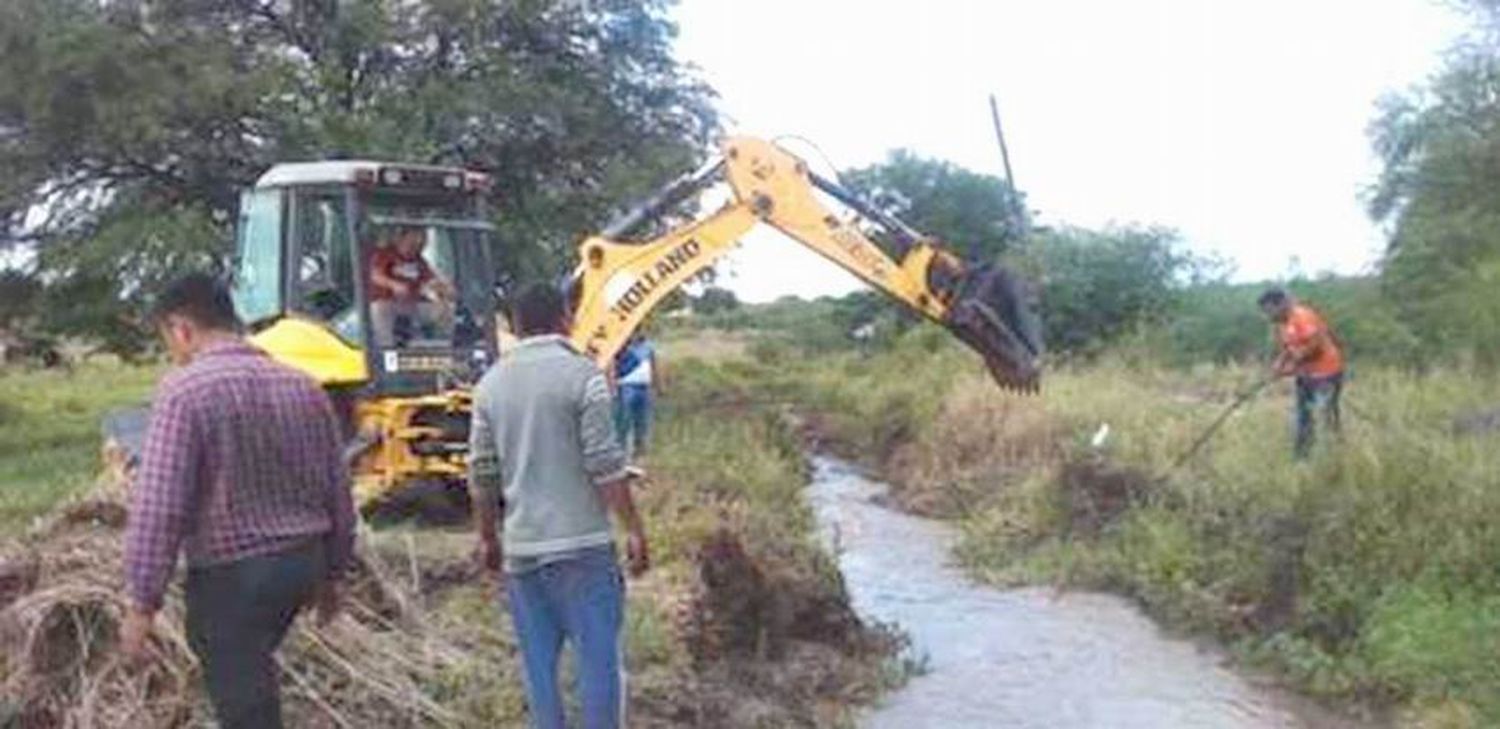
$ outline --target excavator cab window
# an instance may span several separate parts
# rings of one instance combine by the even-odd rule
[[[422,240],[421,255],[433,276],[420,293],[418,305],[388,306],[376,328],[382,341],[369,337],[374,366],[384,373],[384,385],[401,391],[407,383],[425,380],[433,371],[449,371],[448,361],[456,364],[469,375],[476,375],[493,359],[494,268],[490,242],[493,225],[485,219],[476,195],[452,192],[375,189],[362,195],[360,238],[364,243],[367,291],[378,255],[414,231]],[[377,302],[371,302],[371,322],[375,322]]]
[[[289,233],[296,264],[289,270],[293,278],[293,309],[329,324],[347,340],[354,343],[361,341],[360,319],[356,305],[354,240],[349,218],[350,202],[347,190],[338,186],[297,189],[292,198],[293,211]]]
[[[283,306],[282,270],[283,250],[281,237],[282,227],[283,191],[279,189],[246,190],[241,199],[237,241],[235,281],[233,299],[240,318],[250,325],[281,314]]]
[[[425,238],[422,254],[434,274],[438,287],[451,287],[450,300],[436,301],[450,310],[443,313],[452,320],[452,342],[440,342],[447,347],[466,348],[479,343],[484,335],[481,320],[493,310],[493,266],[489,248],[491,225],[482,217],[472,197],[450,195],[417,196],[412,193],[373,193],[366,203],[366,239],[372,256],[382,247],[391,245],[399,229],[418,228]]]

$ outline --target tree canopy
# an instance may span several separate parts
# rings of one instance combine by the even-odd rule
[[[184,267],[212,266],[225,256],[239,191],[274,162],[354,156],[466,166],[491,173],[504,272],[521,277],[557,273],[576,240],[624,202],[699,161],[716,126],[712,92],[673,57],[666,0],[610,0],[580,4],[534,0],[451,0],[356,2],[332,0],[13,0],[0,5],[0,168],[0,245],[27,250],[31,272],[55,291],[91,292],[103,322],[119,323],[112,312],[141,289]]]
[[[895,150],[884,162],[844,173],[843,181],[856,192],[882,209],[895,215],[925,233],[936,235],[967,257],[985,260],[995,259],[1022,237],[1027,227],[1024,198],[1017,198],[1006,183],[998,177],[978,173],[945,161],[922,157],[908,150]]]
[[[1386,296],[1409,325],[1432,349],[1462,350],[1489,361],[1500,361],[1500,212],[1500,80],[1500,2],[1472,0],[1466,4],[1473,12],[1476,30],[1446,57],[1444,69],[1430,82],[1412,91],[1385,98],[1371,127],[1372,143],[1384,166],[1367,199],[1372,216],[1389,226],[1390,240],[1382,275]]]

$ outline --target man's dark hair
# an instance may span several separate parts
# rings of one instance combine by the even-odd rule
[[[206,329],[224,331],[238,331],[242,325],[236,313],[228,288],[219,279],[206,274],[197,273],[185,275],[171,282],[157,298],[152,311],[152,320],[159,325],[169,316],[181,316]]]
[[[525,337],[543,334],[559,333],[565,321],[566,307],[564,296],[556,287],[545,283],[533,283],[524,288],[517,298],[512,308],[512,315],[517,335]]]
[[[1286,291],[1279,287],[1272,287],[1264,291],[1258,299],[1258,306],[1263,307],[1272,305],[1279,306],[1286,303],[1289,297]]]

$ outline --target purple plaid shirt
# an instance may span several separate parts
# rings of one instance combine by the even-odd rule
[[[168,374],[160,384],[153,404],[142,462],[132,489],[124,559],[128,592],[138,608],[159,609],[180,550],[184,550],[190,568],[227,563],[288,550],[319,537],[325,539],[331,575],[346,569],[353,546],[354,513],[347,470],[343,463],[339,423],[327,395],[308,376],[275,362],[248,342],[236,341],[212,345],[198,354],[190,364]]]

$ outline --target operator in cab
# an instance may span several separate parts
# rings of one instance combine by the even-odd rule
[[[410,329],[420,330],[422,338],[451,339],[453,329],[455,292],[453,286],[435,271],[423,255],[427,242],[426,230],[418,226],[396,226],[386,242],[378,246],[371,258],[370,271],[371,296],[370,301],[372,327],[377,347],[388,348],[397,346],[398,321],[405,319]]]
[[[1345,363],[1343,354],[1331,329],[1319,313],[1279,287],[1265,290],[1258,301],[1261,310],[1272,323],[1279,352],[1272,366],[1274,377],[1296,377],[1295,434],[1294,456],[1299,460],[1308,457],[1315,438],[1315,415],[1321,411],[1329,432],[1338,433],[1340,429],[1340,400],[1344,377]]]

